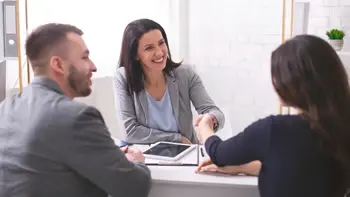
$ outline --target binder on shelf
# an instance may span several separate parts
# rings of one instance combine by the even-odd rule
[[[17,36],[16,32],[17,28],[16,23],[16,1],[0,1],[0,12],[1,10],[0,19],[0,25],[2,30],[0,34],[1,39],[0,44],[1,49],[0,50],[0,60],[1,60],[5,58],[16,58],[18,57],[17,46]]]

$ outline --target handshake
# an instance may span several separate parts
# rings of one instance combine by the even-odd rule
[[[199,115],[194,121],[193,124],[196,128],[197,126],[196,132],[198,140],[203,144],[203,143],[208,136],[209,135],[213,135],[215,126],[217,123],[216,118],[212,115],[208,113],[204,114]],[[190,140],[183,136],[182,137],[182,143],[187,144],[191,144]]]
[[[196,131],[196,135],[198,139],[198,141],[203,145],[206,140],[206,139],[213,135],[214,135],[214,128],[215,128],[217,123],[216,118],[212,115],[208,113],[204,114],[202,114],[198,116],[195,120],[193,124],[197,127]]]

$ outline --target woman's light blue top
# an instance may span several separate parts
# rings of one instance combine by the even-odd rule
[[[168,88],[166,88],[166,90],[161,100],[159,101],[155,100],[147,91],[148,109],[148,127],[155,129],[161,130],[167,132],[179,132],[178,127],[173,111],[170,97],[168,92]]]

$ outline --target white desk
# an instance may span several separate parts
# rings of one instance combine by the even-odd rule
[[[198,174],[194,172],[196,168],[195,166],[149,166],[152,173],[153,185],[149,197],[221,197],[259,197],[259,192],[257,186],[257,177],[241,176],[234,176],[206,174]],[[197,157],[196,149],[186,157]],[[145,147],[140,147],[138,148],[142,149]]]

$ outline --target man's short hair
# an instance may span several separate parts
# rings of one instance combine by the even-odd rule
[[[29,35],[26,41],[25,46],[27,58],[28,58],[34,71],[41,71],[46,70],[46,64],[48,64],[49,58],[51,54],[57,52],[67,40],[67,33],[74,33],[79,35],[83,35],[83,31],[75,26],[67,24],[53,23],[48,23],[37,28]]]

